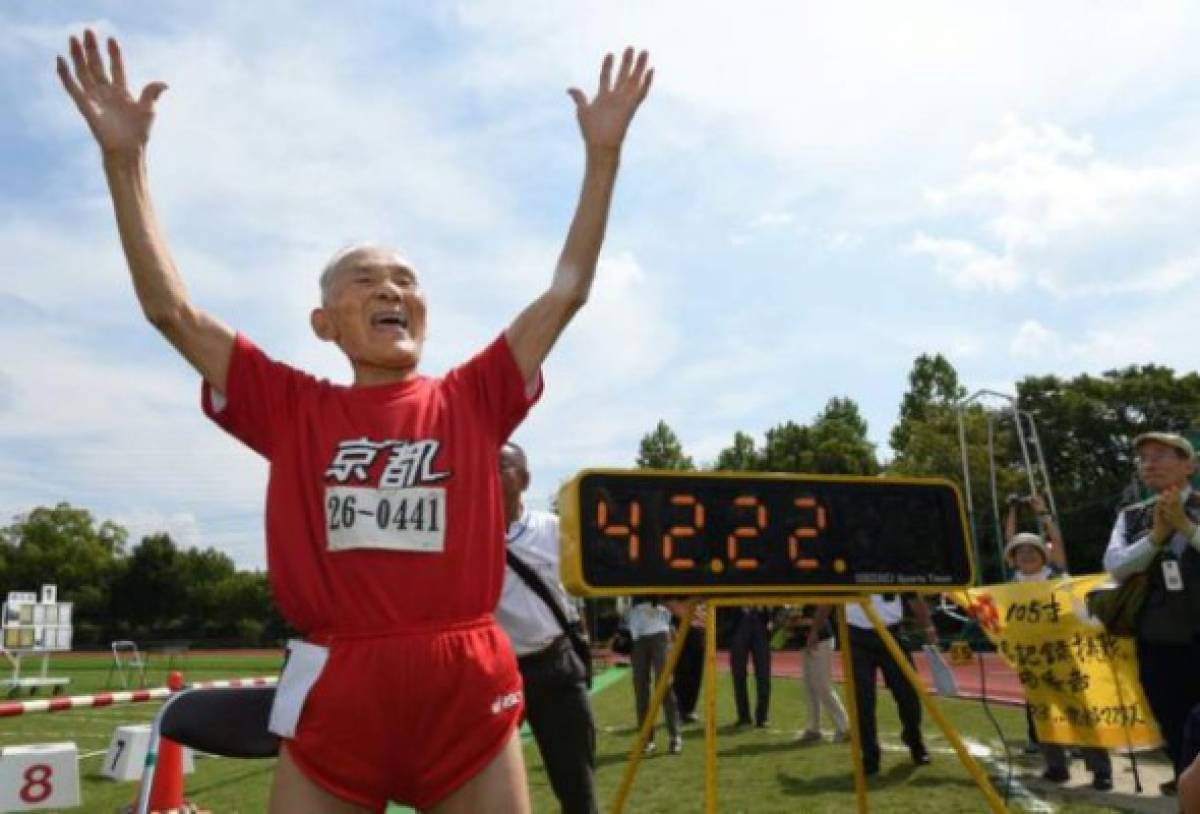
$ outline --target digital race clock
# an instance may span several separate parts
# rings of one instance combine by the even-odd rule
[[[584,595],[660,594],[694,595],[755,593],[943,591],[972,585],[974,566],[959,490],[947,480],[750,473],[707,473],[636,470],[585,470],[562,487],[559,497],[562,540],[561,578],[569,592]]]

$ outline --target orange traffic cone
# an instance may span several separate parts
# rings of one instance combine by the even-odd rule
[[[150,778],[143,774],[142,783],[152,782],[149,798],[149,809],[152,814],[209,814],[184,800],[183,763],[182,748],[178,743],[166,738],[160,738],[157,757],[153,764],[147,767]],[[174,693],[183,688],[183,681],[180,672],[171,672],[168,677],[168,686]],[[126,811],[136,811],[136,799],[134,805]],[[139,783],[139,796],[141,791]]]

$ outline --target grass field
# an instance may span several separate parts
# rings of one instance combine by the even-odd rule
[[[718,687],[718,750],[721,812],[847,812],[855,807],[848,745],[797,746],[794,738],[804,722],[803,688],[797,679],[776,679],[773,684],[771,728],[734,729],[727,724],[735,718],[729,676],[721,675]],[[915,769],[898,740],[899,725],[887,691],[880,694],[880,730],[885,750],[881,775],[870,782],[872,812],[986,812],[982,797],[931,721],[926,720],[926,739],[935,759],[931,766]],[[80,752],[83,807],[74,811],[111,813],[134,799],[135,783],[116,783],[100,776],[101,762],[115,726],[150,721],[157,704],[134,705],[0,719],[0,745],[76,741]],[[696,812],[703,808],[703,728],[686,728],[684,752],[679,756],[666,755],[666,733],[658,728],[659,753],[642,762],[627,812]],[[240,761],[206,757],[196,761],[196,772],[187,777],[187,797],[218,814],[250,814],[264,811],[273,761]],[[632,689],[627,675],[593,697],[598,733],[598,781],[603,809],[613,800],[634,734]],[[278,655],[191,655],[185,675],[189,681],[276,674],[281,660]],[[1026,782],[1031,791],[1010,798],[1012,811],[1104,812],[1125,810],[1118,795],[1108,797],[1104,806],[1078,799],[1071,793]],[[964,736],[995,753],[989,768],[998,773],[1005,756],[998,736],[978,702],[950,701],[941,705]],[[106,689],[107,658],[75,656],[53,661],[52,674],[71,676],[70,695],[84,694]],[[527,741],[526,753],[535,812],[558,811],[534,745]],[[1024,741],[1024,717],[1019,707],[993,707],[1005,736],[1016,744],[1016,754]],[[1037,759],[1014,754],[1022,773],[1037,773]],[[151,686],[164,684],[165,670],[151,667]],[[398,732],[397,749],[407,747]],[[1124,771],[1124,762],[1117,760],[1115,770]]]

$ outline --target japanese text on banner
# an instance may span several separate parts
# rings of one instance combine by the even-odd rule
[[[1102,574],[1046,581],[985,586],[952,595],[955,601],[971,613],[1007,663],[1016,670],[1032,712],[1039,738],[1042,742],[1104,747],[1153,746],[1161,739],[1139,684],[1134,640],[1112,636],[1086,612],[1085,594],[1109,578]]]

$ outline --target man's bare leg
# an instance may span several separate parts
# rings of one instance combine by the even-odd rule
[[[272,784],[269,811],[273,814],[373,814],[372,810],[346,801],[331,794],[306,777],[292,759],[285,744],[281,751]]]
[[[514,730],[507,744],[487,766],[437,805],[427,810],[426,814],[477,814],[484,811],[496,814],[529,814],[531,810],[522,751],[518,730]]]

